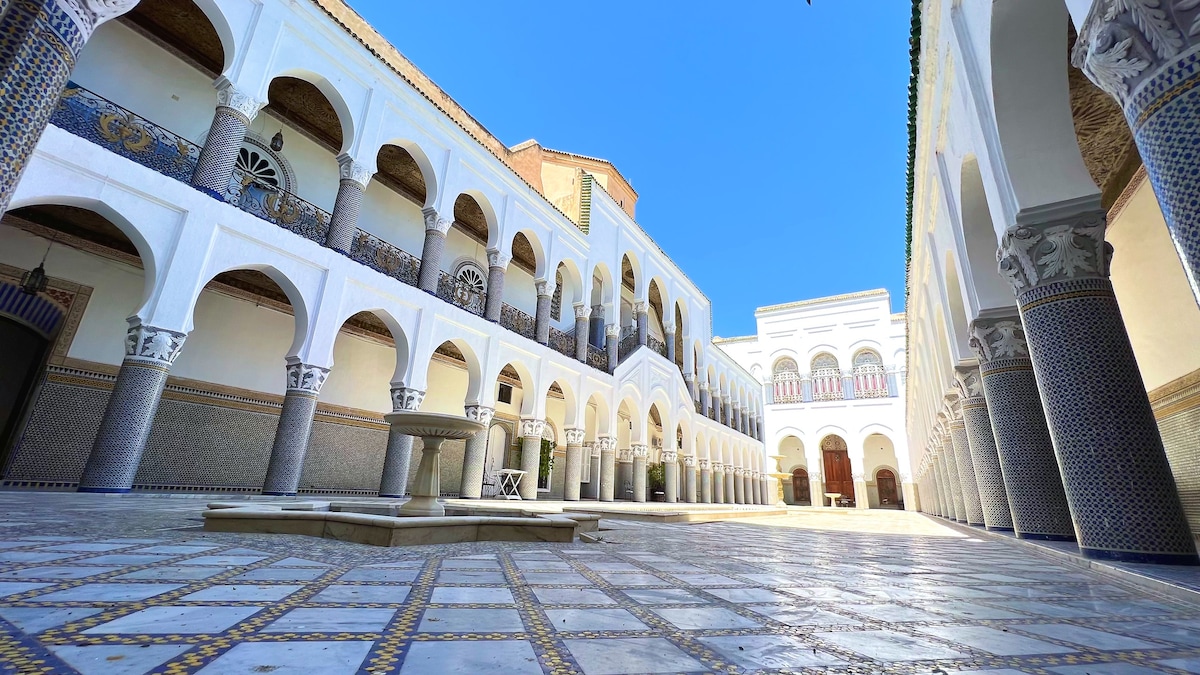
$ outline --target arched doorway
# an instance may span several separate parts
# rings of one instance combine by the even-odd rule
[[[812,503],[810,486],[808,472],[802,468],[798,468],[792,471],[792,482],[793,500],[796,505],[811,505]]]
[[[836,435],[830,435],[821,441],[820,446],[822,452],[825,481],[825,493],[840,493],[839,503],[854,506],[855,493],[851,465],[845,440]]]
[[[899,508],[899,499],[895,475],[890,469],[880,469],[876,474],[876,483],[879,496],[879,502],[880,508]]]
[[[24,292],[15,284],[0,280],[0,350],[5,356],[0,362],[0,469],[6,465],[10,449],[16,444],[22,422],[28,412],[39,377],[43,370],[48,349],[64,314],[62,310],[47,294],[31,295]]]

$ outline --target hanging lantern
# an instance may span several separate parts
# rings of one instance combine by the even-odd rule
[[[273,151],[277,152],[281,151],[284,146],[284,140],[281,129],[272,138],[270,143],[270,147]]]
[[[35,295],[47,289],[48,281],[44,268],[44,264],[40,263],[37,267],[23,274],[21,280],[20,289],[24,294]]]

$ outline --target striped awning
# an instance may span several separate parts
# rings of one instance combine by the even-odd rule
[[[0,281],[0,315],[8,316],[30,326],[48,339],[52,339],[64,315],[63,310],[56,304],[42,295],[30,295],[22,292],[18,285],[7,282]]]

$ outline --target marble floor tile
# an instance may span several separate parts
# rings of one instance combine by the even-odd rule
[[[409,647],[399,671],[399,675],[442,675],[446,673],[460,673],[476,675],[541,675],[543,671],[529,642],[522,640],[501,640],[497,641],[443,641],[415,642]]]
[[[777,593],[766,589],[752,588],[706,588],[705,592],[730,602],[737,603],[789,603],[795,601],[795,597],[787,594]]]
[[[587,608],[589,609],[547,609],[545,613],[556,630],[562,632],[595,631],[642,631],[650,629],[627,610],[615,608],[609,609]]]
[[[927,609],[936,612],[964,619],[987,620],[996,620],[1029,618],[1028,615],[1010,610],[990,607],[973,603],[958,601],[946,601],[921,605],[923,609]]]
[[[325,574],[327,570],[316,568],[281,568],[267,567],[248,571],[231,578],[231,581],[308,581],[313,580]],[[211,568],[184,568],[188,569],[213,569]],[[223,570],[213,570],[214,573],[219,573]]]
[[[643,573],[646,571],[633,564],[622,562],[609,562],[586,560],[580,563],[592,571],[599,572],[626,572]]]
[[[84,675],[141,675],[187,651],[194,645],[128,645],[54,646],[50,648],[53,654]]]
[[[1065,666],[1060,666],[1048,668],[1049,672],[1061,675],[1163,675],[1158,669],[1119,662],[1112,663],[1095,663],[1083,665]]]
[[[700,597],[683,589],[675,588],[653,589],[643,589],[630,588],[621,591],[627,596],[642,604],[705,604],[707,601]]]
[[[952,659],[965,657],[967,654],[942,645],[931,640],[927,640],[888,630],[862,631],[830,633],[815,633],[814,636],[825,642],[879,661],[909,661],[935,659]]]
[[[1038,624],[1010,627],[1027,633],[1031,633],[1071,643],[1103,650],[1125,650],[1152,649],[1162,647],[1164,643],[1158,642],[1149,642],[1144,640],[1095,629],[1065,624]]]
[[[790,575],[770,573],[758,573],[756,574],[742,574],[738,576],[751,582],[757,584],[769,586],[781,586],[792,585],[798,580]],[[674,570],[682,572],[686,570]],[[662,570],[665,571],[673,571],[671,570]]]
[[[730,610],[719,607],[689,607],[687,608],[650,608],[653,612],[682,630],[727,629],[758,628],[761,624],[739,615]]]
[[[748,605],[747,609],[790,626],[801,626],[862,625],[861,621],[817,607],[802,607],[771,605]]]
[[[464,559],[451,559],[449,560],[443,560],[440,565],[440,569],[445,570],[501,570],[499,562],[494,560]],[[565,565],[566,563],[559,563]]]
[[[745,583],[723,575],[713,574],[675,574],[671,576],[686,584],[694,586],[711,586],[730,587],[743,586]]]
[[[29,633],[36,633],[100,613],[104,608],[77,607],[67,608],[39,607],[0,607],[0,617],[11,623],[24,632]]]
[[[308,602],[319,603],[375,603],[392,604],[403,603],[408,597],[411,587],[407,585],[388,584],[384,585],[352,584],[333,584],[328,586],[311,598]]]
[[[449,570],[438,572],[436,582],[440,584],[488,584],[497,585],[506,583],[505,575],[501,572],[496,571]]]
[[[947,617],[923,610],[902,605],[886,604],[869,605],[843,604],[838,608],[890,623],[947,621]]]
[[[845,589],[830,587],[815,587],[809,588],[785,587],[778,590],[786,593],[810,600],[824,602],[865,602],[869,600],[866,596]]]
[[[229,584],[227,585],[215,585],[180,597],[178,601],[194,602],[198,601],[213,602],[234,602],[247,601],[252,602],[279,601],[304,587],[299,585],[279,585]]]
[[[380,632],[385,628],[395,613],[395,609],[373,608],[315,608],[303,607],[289,611],[262,630],[266,633],[301,633],[310,632],[333,633]]]
[[[239,555],[220,554],[216,555],[212,555],[200,556],[176,561],[180,564],[200,566],[212,565],[227,566],[248,566],[266,559],[267,556]]]
[[[412,569],[399,569],[373,568],[360,567],[344,574],[338,580],[343,581],[385,582],[396,583],[410,583],[418,576],[418,570]]]
[[[374,643],[367,641],[288,641],[282,642],[240,643],[198,671],[198,675],[249,675],[263,673],[274,675],[306,675],[314,672],[323,675],[351,675],[358,672]]]
[[[522,572],[521,575],[528,585],[566,585],[593,586],[592,582],[582,575],[572,572]]]
[[[1157,663],[1171,668],[1175,668],[1190,673],[1200,673],[1200,657],[1189,657],[1191,658],[1168,659],[1156,661]]]
[[[417,630],[423,632],[468,633],[519,633],[525,630],[517,610],[513,609],[445,608],[430,608],[425,610]]]
[[[1069,619],[1082,618],[1093,618],[1100,617],[1100,614],[1089,610],[1067,606],[1057,603],[1027,599],[1023,600],[1007,600],[997,599],[987,601],[989,604],[1007,608],[1027,614],[1042,617],[1048,617]]]
[[[320,562],[297,557],[289,557],[271,564],[270,567],[292,567],[315,568],[328,568],[333,566],[328,563]]]
[[[569,572],[572,568],[570,564],[561,560],[525,559],[514,560],[514,564],[519,570],[526,571],[538,570],[541,571],[550,571]]]
[[[563,641],[567,649],[575,658],[586,675],[623,675],[627,673],[670,673],[706,671],[703,664],[685,653],[665,638],[605,638],[601,639],[567,639]]]
[[[492,588],[486,587],[434,587],[430,601],[434,604],[514,604],[514,599],[512,593],[507,587],[500,587]]]
[[[36,596],[32,600],[39,602],[126,602],[142,600],[181,588],[184,584],[126,583],[91,583]]]
[[[962,645],[1000,656],[1040,655],[1073,653],[1078,650],[985,626],[930,626],[916,628],[919,632],[946,640],[957,645]]]
[[[601,573],[600,575],[604,580],[613,585],[622,587],[633,586],[660,586],[671,585],[669,582],[657,576],[643,573],[639,574],[631,573]]]
[[[115,566],[46,566],[7,571],[0,574],[0,578],[5,579],[79,579],[120,570],[123,567]]]
[[[1155,641],[1192,647],[1200,647],[1200,629],[1178,624],[1174,622],[1155,622],[1133,621],[1131,622],[1115,622],[1097,625],[1099,629],[1122,634],[1146,638]]]
[[[105,552],[129,547],[128,544],[109,543],[97,542],[72,542],[47,546],[42,546],[37,548],[38,551],[69,552]]]
[[[1077,600],[1064,602],[1067,606],[1090,610],[1102,614],[1112,616],[1154,616],[1158,615],[1167,616],[1174,614],[1176,610],[1164,604],[1147,600],[1093,600]]]
[[[187,606],[157,606],[144,609],[83,631],[84,634],[193,634],[220,633],[263,609],[261,606],[227,607]]]
[[[844,660],[834,655],[814,649],[811,645],[799,639],[782,636],[724,636],[699,638],[699,641],[720,654],[730,661],[745,669],[774,669],[785,670],[845,664]]]
[[[79,553],[61,553],[42,551],[4,551],[0,553],[0,563],[30,563],[47,562],[75,557],[79,556]]]
[[[540,603],[548,605],[560,604],[567,605],[607,605],[616,604],[616,601],[600,590],[588,588],[579,589],[571,588],[559,588],[533,587],[532,592]]]
[[[195,554],[219,548],[217,545],[179,545],[164,544],[135,549],[130,553],[145,554],[157,554],[180,555]]]
[[[685,573],[706,573],[705,569],[695,565],[683,563],[665,562],[651,560],[644,563],[646,566],[655,570],[672,574]]]

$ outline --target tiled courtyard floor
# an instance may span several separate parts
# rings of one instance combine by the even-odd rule
[[[203,500],[8,492],[0,501],[0,672],[95,673],[405,673],[731,673],[766,672],[938,673],[967,672],[1121,675],[1200,672],[1200,606],[1184,604],[1043,559],[1009,542],[932,534],[821,530],[788,525],[798,516],[692,525],[614,522],[604,544],[487,543],[386,549],[292,536],[207,533],[198,528]],[[914,514],[879,514],[880,521],[913,522]]]

